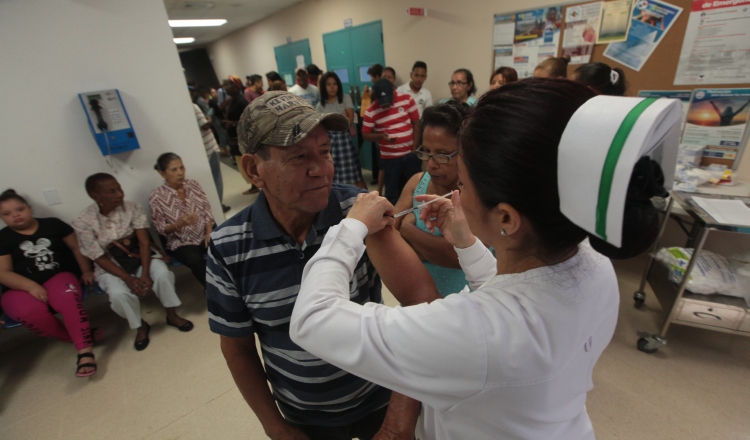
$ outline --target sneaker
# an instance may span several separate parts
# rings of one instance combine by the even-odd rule
[[[229,212],[227,211],[231,210],[231,207],[230,206],[224,205],[222,203],[222,209],[224,213]]]

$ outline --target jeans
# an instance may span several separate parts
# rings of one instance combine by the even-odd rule
[[[223,180],[221,172],[219,154],[215,152],[208,157],[210,167],[216,188],[220,201],[223,202]]]
[[[381,166],[384,172],[385,196],[391,204],[395,205],[406,182],[415,174],[421,171],[421,161],[416,157],[415,153],[412,152],[404,156],[391,159],[382,159]]]

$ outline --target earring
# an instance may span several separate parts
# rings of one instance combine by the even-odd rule
[[[501,235],[503,236],[507,236],[507,231],[506,233],[505,229],[501,229]]]

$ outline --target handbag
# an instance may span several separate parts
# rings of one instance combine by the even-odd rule
[[[135,232],[118,240],[114,240],[106,247],[109,254],[122,268],[126,272],[131,275],[135,273],[141,265],[141,247]],[[156,247],[153,243],[149,243],[149,247],[154,248],[159,254],[165,263],[169,261],[169,257],[165,256],[160,249]]]
[[[140,245],[135,233],[121,239],[122,242],[115,240],[106,248],[112,258],[129,274],[133,275],[142,264],[140,256]]]

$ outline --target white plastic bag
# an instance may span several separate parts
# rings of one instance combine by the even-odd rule
[[[744,298],[740,286],[734,266],[724,257],[704,250],[700,254],[691,274],[686,288],[694,293],[705,294],[713,294],[717,293],[725,295]],[[669,269],[670,281],[677,283],[681,282],[692,255],[694,249],[675,247],[670,248],[662,248],[656,255],[657,260],[665,264]]]

